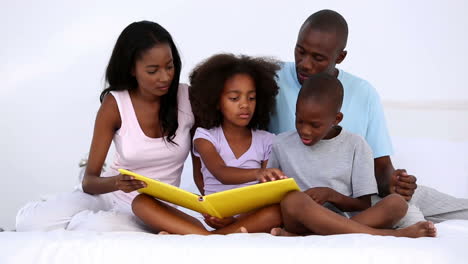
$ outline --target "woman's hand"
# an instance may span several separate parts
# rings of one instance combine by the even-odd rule
[[[257,181],[263,183],[269,181],[273,181],[287,178],[282,171],[276,168],[262,168],[257,171]]]
[[[116,188],[127,193],[146,187],[146,183],[142,181],[138,180],[135,180],[133,176],[120,174],[116,176],[114,176]]]

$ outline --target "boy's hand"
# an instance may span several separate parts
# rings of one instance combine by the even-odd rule
[[[391,177],[390,186],[390,193],[396,193],[402,195],[405,199],[407,201],[411,200],[412,197],[417,187],[416,180],[417,182],[416,176],[407,174],[406,170],[404,169],[398,169],[393,172],[393,173]]]
[[[238,220],[234,217],[230,217],[222,218],[222,219],[205,214],[202,214],[204,218],[205,223],[214,228],[217,229],[224,227],[233,223]]]
[[[281,170],[274,168],[261,168],[263,169],[259,169],[257,173],[257,181],[263,183],[269,181],[273,181],[287,178]]]
[[[133,176],[120,174],[116,176],[114,176],[116,188],[127,193],[146,187],[146,183],[142,181],[138,180],[135,180]]]
[[[331,202],[336,192],[332,189],[327,187],[314,187],[316,188],[311,188],[305,191],[304,193],[305,193],[311,197],[314,201],[321,205],[322,205],[326,202]]]

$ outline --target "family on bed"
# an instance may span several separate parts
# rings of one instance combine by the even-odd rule
[[[437,232],[433,223],[451,219],[468,219],[468,200],[456,198],[424,186],[417,186],[416,177],[401,169],[394,169],[390,156],[393,152],[382,106],[376,90],[366,81],[335,67],[345,59],[348,28],[345,19],[334,10],[322,10],[309,16],[300,28],[294,50],[295,62],[280,62],[267,58],[228,54],[215,55],[200,63],[190,74],[190,87],[179,83],[182,64],[178,51],[170,34],[157,23],[146,21],[132,23],[123,30],[115,45],[105,74],[108,87],[100,94],[101,106],[97,114],[87,167],[81,188],[46,200],[28,203],[17,213],[17,231],[50,230],[59,229],[76,230],[83,227],[85,216],[99,215],[104,221],[100,227],[89,227],[105,231],[144,230],[164,234],[226,234],[240,232],[264,232],[282,236],[318,234],[323,235],[354,233],[411,237],[435,237]],[[289,192],[280,203],[225,219],[204,215],[202,221],[165,202],[135,191],[146,184],[116,171],[121,167],[176,186],[179,186],[183,165],[189,153],[192,153],[194,181],[203,195],[248,185],[291,177],[295,179],[302,191]],[[103,173],[102,168],[112,142],[116,151],[114,161],[108,170]],[[213,228],[207,228],[201,221]]]

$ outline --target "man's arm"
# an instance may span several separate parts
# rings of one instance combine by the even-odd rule
[[[411,199],[417,187],[416,180],[416,176],[407,174],[406,170],[400,169],[395,170],[391,161],[390,156],[382,156],[384,157],[374,158],[374,167],[376,180],[378,185],[379,195],[384,197],[391,193],[396,193],[401,195],[408,201]]]

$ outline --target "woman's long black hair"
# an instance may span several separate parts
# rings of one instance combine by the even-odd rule
[[[163,134],[167,136],[167,140],[172,143],[176,144],[173,140],[176,135],[176,131],[178,127],[178,111],[177,98],[181,67],[181,61],[180,56],[173,40],[169,32],[157,23],[148,21],[133,22],[123,30],[116,43],[106,70],[105,78],[109,87],[103,90],[100,96],[101,103],[105,96],[111,91],[132,90],[137,88],[138,84],[136,78],[131,74],[137,60],[141,58],[142,54],[156,45],[161,44],[168,44],[172,52],[174,68],[174,77],[167,93],[161,97],[161,105],[159,113],[159,118]]]

